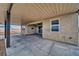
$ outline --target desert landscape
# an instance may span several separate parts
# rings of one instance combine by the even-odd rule
[[[21,29],[19,28],[11,28],[10,31],[11,36],[20,34],[21,33]],[[5,32],[5,28],[4,27],[0,27],[0,39],[4,38],[5,34],[4,36]]]

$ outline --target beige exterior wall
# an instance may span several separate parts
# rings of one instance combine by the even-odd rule
[[[58,41],[69,43],[77,45],[78,43],[78,14],[69,14],[71,15],[67,15],[55,18],[45,20],[41,21],[42,22],[43,23],[43,27],[42,30],[43,28],[43,32],[42,35],[43,33],[43,38],[45,38]],[[60,23],[60,28],[59,32],[52,32],[51,29],[50,21],[52,20],[56,20],[54,19],[59,19]],[[35,26],[26,26],[27,30],[26,29],[26,34],[33,34],[37,32],[35,31],[37,31]],[[37,23],[37,22],[32,22],[33,24]],[[72,37],[72,39],[69,39],[69,37]],[[35,29],[30,29],[33,27]],[[40,22],[40,21],[37,21],[39,22]],[[30,24],[31,24],[31,23],[30,22]]]
[[[26,25],[25,34],[35,34],[36,32],[36,26],[32,25],[28,26],[29,25]]]
[[[67,42],[67,43],[76,44],[78,43],[78,15],[76,14],[70,14],[72,15],[67,15],[60,17],[58,17],[58,18],[60,22],[60,31],[58,32],[52,32],[50,29],[50,20],[55,20],[55,18],[50,19],[48,20],[44,20],[43,23],[43,38],[46,38],[58,41]],[[69,39],[69,37],[72,37],[72,39]]]
[[[25,27],[26,27],[24,33],[27,34],[33,34],[38,33],[39,35],[38,30],[38,26],[41,26],[37,24],[40,23],[44,22],[42,21],[35,21],[37,22],[32,22],[27,24]],[[33,28],[33,29],[32,30],[32,28]]]

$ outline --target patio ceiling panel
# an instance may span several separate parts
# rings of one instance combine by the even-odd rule
[[[34,4],[36,3],[32,4],[14,4],[14,6],[12,12],[12,16],[13,14],[12,19],[15,19],[20,18],[24,23],[28,23],[31,22],[45,19],[49,18],[62,14],[73,12],[78,10],[79,6],[79,4],[75,3],[77,4],[73,4],[69,3],[71,4],[65,3],[66,4],[60,3],[62,4],[55,3],[57,4],[53,3],[49,4],[51,3],[44,3],[46,4],[42,3],[41,4],[39,3]]]
[[[77,3],[73,3],[75,4],[69,3],[70,4],[66,3],[62,3],[58,4],[59,3],[54,4],[56,3],[40,3],[42,4],[38,3],[25,3],[27,4],[20,3],[14,3],[11,11],[11,23],[16,24],[21,24],[21,22],[22,22],[26,24],[30,22],[41,20],[51,18],[55,16],[67,13],[73,12],[78,10],[79,8],[79,4]],[[0,4],[0,22],[4,22],[3,21],[5,18],[5,13],[9,5],[10,4]]]

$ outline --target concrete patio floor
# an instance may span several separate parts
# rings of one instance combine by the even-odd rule
[[[26,36],[22,36],[18,35],[20,36],[12,36],[11,39],[11,47],[6,49],[7,55],[10,56],[79,56],[79,47],[77,46],[75,46],[63,43],[54,41],[52,40],[43,39],[43,38],[37,35],[30,35],[28,36],[24,35]]]

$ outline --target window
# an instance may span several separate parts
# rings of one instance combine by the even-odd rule
[[[59,20],[54,20],[52,21],[51,22],[51,31],[55,31],[58,32],[59,30]]]

